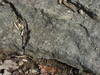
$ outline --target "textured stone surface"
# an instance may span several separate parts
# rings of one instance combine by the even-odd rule
[[[100,74],[100,25],[98,20],[98,22],[90,18],[87,14],[83,12],[83,15],[76,12],[73,12],[68,8],[63,5],[59,5],[57,2],[57,0],[9,0],[17,9],[27,21],[30,29],[31,31],[30,35],[31,37],[27,47],[26,48],[27,52],[32,55],[36,57],[51,58],[53,58],[78,68],[84,67],[94,72],[95,73]],[[21,38],[19,34],[19,32],[13,25],[14,22],[16,22],[16,17],[14,13],[14,12],[9,5],[10,4],[4,4],[4,6],[1,5],[0,8],[0,48],[6,49],[17,50],[21,50]],[[80,0],[80,3],[95,13],[99,16],[100,14],[100,0]],[[74,2],[77,0],[71,0]]]

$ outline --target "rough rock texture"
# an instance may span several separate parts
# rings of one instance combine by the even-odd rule
[[[57,2],[57,0],[7,0],[9,1],[13,4],[21,15],[26,19],[29,26],[30,31],[31,30],[29,43],[28,44],[26,48],[27,53],[34,56],[35,57],[52,59],[56,59],[62,62],[70,65],[80,69],[81,68],[89,69],[90,70],[97,74],[100,74],[100,29],[99,20],[97,21],[86,13],[82,11],[81,10],[81,14],[72,11],[68,8],[63,5],[59,5]],[[21,38],[19,34],[19,31],[13,26],[16,21],[16,16],[13,11],[9,4],[4,3],[4,5],[0,4],[0,48],[2,49],[19,50],[17,51],[21,50]],[[80,3],[84,6],[88,8],[88,10],[92,10],[91,11],[99,16],[100,14],[100,0],[80,0]],[[72,0],[72,2],[78,1],[76,0]]]

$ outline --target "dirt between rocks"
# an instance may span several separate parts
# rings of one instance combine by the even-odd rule
[[[36,58],[32,57],[28,55],[23,55],[15,51],[10,51],[0,50],[0,75],[95,75],[89,72],[81,72],[77,69],[66,64],[60,62],[54,59],[50,59]]]

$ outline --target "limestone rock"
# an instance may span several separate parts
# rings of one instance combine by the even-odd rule
[[[52,59],[50,58],[56,59],[62,62],[70,65],[80,69],[81,68],[89,69],[90,70],[97,74],[100,74],[100,28],[99,21],[97,21],[91,18],[92,15],[93,17],[93,14],[89,16],[87,13],[83,12],[84,14],[82,15],[76,12],[73,12],[68,8],[63,5],[59,5],[57,2],[57,0],[7,0],[10,2],[14,5],[19,13],[26,19],[30,30],[31,30],[30,35],[30,39],[28,44],[26,48],[27,53],[31,55],[36,57],[43,58]],[[14,11],[9,4],[3,4],[5,5],[0,5],[0,48],[2,49],[19,50],[17,51],[22,50],[21,47],[21,36],[19,35],[19,31],[13,26],[16,21],[16,16],[14,13]],[[90,0],[88,3],[88,0],[79,0],[82,5],[90,10],[99,16],[100,14],[100,10],[99,8],[100,4],[100,0]],[[72,0],[73,2],[75,1],[73,0]]]

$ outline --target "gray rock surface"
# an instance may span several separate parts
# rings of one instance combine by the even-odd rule
[[[94,20],[86,14],[86,13],[82,11],[82,14],[76,13],[78,12],[73,12],[68,8],[63,5],[59,5],[57,2],[57,0],[7,0],[10,2],[15,6],[19,13],[26,19],[29,26],[30,31],[31,30],[29,43],[28,44],[26,48],[27,53],[35,57],[52,59],[56,59],[60,61],[75,67],[80,69],[81,68],[85,67],[85,68],[90,70],[99,75],[100,75],[100,28],[99,19],[98,21]],[[15,21],[16,23],[16,16],[13,11],[9,4],[5,3],[3,4],[5,5],[0,4],[0,48],[2,49],[19,50],[17,51],[22,50],[21,47],[21,36],[19,35],[19,31],[15,28],[14,23]],[[100,0],[79,0],[82,5],[88,8],[88,10],[90,10],[97,14],[99,17],[100,13]],[[72,2],[73,2],[77,0],[72,0]]]

